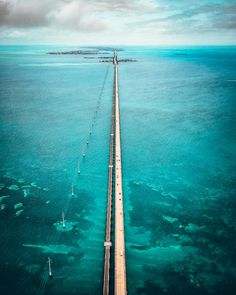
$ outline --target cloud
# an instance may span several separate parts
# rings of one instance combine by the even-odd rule
[[[83,0],[77,1],[49,0],[34,0],[28,1],[24,0],[20,0],[13,2],[0,0],[0,26],[8,28],[26,29],[30,29],[44,27],[59,28],[65,30],[76,30],[79,32],[88,31],[95,31],[93,32],[104,30],[106,27],[105,21],[100,19],[97,15],[93,13],[93,9],[91,6],[92,1],[88,1]]]
[[[30,1],[13,2],[7,1],[0,1],[0,12],[1,10],[0,19],[0,24],[9,27],[26,28],[44,26],[49,23],[49,19],[48,12],[51,6],[49,1],[43,1],[45,0],[39,1],[34,0]]]
[[[168,6],[167,15],[163,15],[161,14],[157,17],[147,19],[136,23],[137,26],[143,26],[147,28],[158,28],[162,27],[163,31],[167,31],[171,33],[196,32],[210,32],[220,30],[220,31],[227,30],[235,29],[236,25],[236,20],[235,16],[236,12],[236,4],[234,4],[230,1],[227,3],[223,2],[220,4],[219,2],[215,3],[207,3],[203,4],[198,1],[197,5],[195,1],[191,6],[191,1],[189,1],[189,5],[187,9],[185,5],[179,6],[181,5],[174,6],[172,10]],[[182,3],[186,1],[182,1]]]
[[[4,1],[0,1],[0,25],[5,23],[10,12],[10,10],[9,3]]]
[[[62,6],[55,10],[53,14],[53,23],[57,26],[59,26],[64,29],[72,29],[70,30],[93,32],[105,30],[107,27],[106,22],[98,17],[93,11],[89,3],[87,3],[84,1],[69,1]]]
[[[221,10],[216,11],[214,15],[213,16],[213,22],[215,26],[215,28],[220,29],[220,28],[223,29],[235,30],[236,28],[236,3],[232,3],[227,5],[222,8],[222,12]]]
[[[201,34],[219,34],[223,39],[223,34],[228,35],[227,39],[235,35],[236,21],[235,15],[236,9],[236,5],[235,0],[219,1],[221,0],[204,0],[200,1],[190,0],[180,0],[176,1],[168,0],[0,0],[0,25],[1,31],[5,30],[13,39],[15,32],[19,32],[15,35],[23,36],[26,32],[29,39],[31,33],[32,39],[38,31],[41,40],[46,39],[54,40],[57,38],[64,41],[67,38],[73,40],[84,40],[87,38],[92,38],[97,42],[107,37],[111,42],[118,42],[118,38],[122,43],[124,39],[129,40],[157,40],[161,40],[176,36],[185,34],[192,38],[193,34],[198,35],[199,39]]]
[[[7,31],[1,32],[0,30],[0,34],[1,38],[15,38],[13,39],[25,37],[28,35],[26,34],[28,33],[17,30],[9,30],[11,31]]]
[[[142,12],[155,8],[154,2],[150,0],[101,0],[97,1],[93,0],[33,0],[30,1],[26,0],[17,0],[13,1],[7,0],[0,0],[0,25],[4,26],[20,28],[30,28],[51,25],[62,25],[66,28],[77,29],[81,28],[82,29],[89,28],[89,24],[96,31],[99,29],[103,29],[106,27],[105,22],[101,20],[101,17],[107,13],[114,14],[119,13],[130,12],[130,13],[139,11]],[[89,17],[89,21],[85,20]]]

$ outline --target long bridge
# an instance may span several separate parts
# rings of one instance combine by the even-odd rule
[[[110,269],[111,245],[112,247],[111,238],[112,209],[113,197],[115,197],[114,204],[115,202],[115,241],[114,264],[114,295],[127,295],[126,276],[125,240],[124,227],[123,193],[122,184],[122,170],[121,147],[121,137],[120,120],[119,99],[118,76],[118,63],[116,51],[115,51],[113,60],[114,70],[114,82],[112,104],[112,117],[111,122],[110,145],[110,152],[108,176],[108,193],[107,210],[106,233],[106,239],[104,243],[105,248],[104,271],[103,295],[108,295],[110,290]]]

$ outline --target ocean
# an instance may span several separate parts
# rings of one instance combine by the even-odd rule
[[[119,63],[119,79],[125,226],[128,294],[175,295],[236,294],[236,198],[236,171],[235,167],[236,145],[236,47],[121,47],[118,53],[118,58],[134,58],[137,62]],[[47,55],[48,51],[78,50],[77,46],[0,46],[0,132],[1,136],[0,155],[1,164],[0,173],[0,293],[4,295],[33,294],[57,295],[102,294],[108,169],[109,155],[109,141],[113,84],[113,64],[99,62],[96,55]],[[48,257],[51,261],[52,278],[48,278]],[[62,213],[64,213],[66,228],[62,228]],[[112,51],[104,51],[103,56],[112,56]]]

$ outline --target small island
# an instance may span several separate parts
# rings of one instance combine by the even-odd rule
[[[98,54],[101,52],[98,50],[75,50],[73,51],[63,51],[49,52],[46,54],[55,55],[91,55]]]
[[[96,48],[97,49],[85,50],[79,50],[65,51],[61,51],[49,52],[46,54],[55,55],[85,55],[84,58],[87,59],[99,59],[97,60],[101,63],[112,63],[113,61],[113,57],[111,56],[97,56],[99,57],[94,56],[90,56],[88,55],[93,55],[104,54],[104,51],[109,52],[107,51],[111,51],[113,52],[115,50],[106,48],[104,49],[103,47],[102,52],[100,49]],[[127,59],[122,59],[118,60],[119,64],[121,62],[127,63],[128,62],[137,62],[137,60],[126,58]],[[120,49],[118,49],[118,51],[123,51]]]
[[[120,59],[119,58],[118,63],[125,62],[123,63],[132,62],[137,62],[137,60],[131,59]],[[98,62],[107,63],[111,62],[112,64],[113,60],[112,58],[107,58],[105,59],[98,60],[100,61]]]

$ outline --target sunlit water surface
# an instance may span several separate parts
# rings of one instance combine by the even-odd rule
[[[118,53],[120,57],[135,58],[137,63],[121,63],[119,67],[125,212],[127,276],[129,294],[167,295],[212,294],[222,295],[236,294],[236,257],[235,253],[236,237],[235,161],[236,145],[235,137],[236,127],[235,117],[236,95],[236,47],[163,48],[130,47]],[[1,138],[0,225],[0,293],[4,295],[29,294],[59,295],[64,294],[101,294],[102,289],[107,191],[107,171],[109,156],[109,140],[113,78],[113,67],[107,63],[99,63],[97,59],[84,56],[46,55],[49,50],[71,50],[72,48],[38,46],[1,46],[0,51],[0,126]],[[52,261],[52,279],[48,278],[48,256]],[[61,217],[64,211],[66,228],[62,228]],[[78,162],[81,174],[77,176]],[[105,56],[113,54],[108,51]]]

